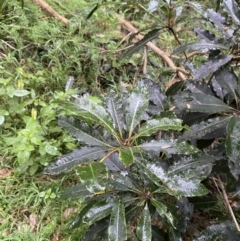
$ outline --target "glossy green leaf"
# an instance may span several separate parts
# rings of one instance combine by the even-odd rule
[[[140,122],[142,119],[143,115],[144,115],[149,103],[149,97],[148,90],[147,86],[143,85],[141,86],[139,86],[136,88],[134,90],[130,95],[127,101],[126,112],[126,122],[128,129],[129,133],[129,137],[131,137],[134,130],[137,125],[141,123]]]
[[[86,224],[90,225],[94,223],[99,220],[103,219],[104,218],[110,214],[114,205],[114,201],[110,198],[109,198],[105,200],[103,200],[98,202],[92,206],[86,211],[85,212],[82,219],[83,223],[88,223]]]
[[[125,215],[125,208],[123,203],[121,199],[119,198],[113,206],[110,221],[108,231],[109,241],[123,241],[127,239],[127,233]]]
[[[98,124],[102,125],[103,126],[111,133],[116,136],[117,136],[114,129],[111,119],[110,115],[108,113],[105,109],[105,108],[93,101],[87,98],[80,98],[76,99],[75,103],[71,103],[63,101],[58,101],[58,104],[65,110],[69,113],[76,116],[80,118],[85,118],[83,119],[94,121]]]
[[[239,157],[240,159],[240,118],[238,117],[233,117],[229,122],[227,128],[227,137],[225,141],[226,149],[226,153],[228,157],[229,165],[230,170],[233,176],[238,180],[240,172]]]
[[[149,120],[145,123],[142,125],[138,131],[138,134],[134,137],[137,138],[143,136],[149,136],[155,133],[156,131],[161,130],[175,130],[180,131],[184,128],[182,125],[182,120],[178,119],[163,118],[161,119],[155,119]]]
[[[151,218],[149,210],[147,203],[142,211],[140,219],[138,223],[138,225],[136,231],[137,237],[142,241],[151,241],[152,237],[151,220]]]
[[[1,126],[4,122],[5,118],[3,115],[0,115],[0,124]]]
[[[163,29],[161,28],[156,28],[158,29],[154,29],[149,32],[139,41],[123,55],[122,58],[124,58],[131,57],[134,53],[138,51],[148,42],[152,40],[157,37],[158,37],[158,34],[159,36],[161,30]]]
[[[134,163],[134,156],[133,151],[131,147],[123,147],[119,149],[119,156],[120,160],[125,166],[126,167],[127,167]]]
[[[164,217],[165,216],[171,225],[174,227],[174,222],[173,224],[174,220],[172,214],[169,212],[168,211],[167,206],[162,203],[163,202],[158,201],[155,199],[151,199],[151,202],[153,206],[155,206],[157,211],[161,217]]]
[[[105,156],[108,150],[110,150],[105,147],[84,147],[80,149],[77,149],[69,153],[58,158],[56,162],[50,164],[49,166],[44,169],[44,174],[56,175],[57,174],[68,171],[71,169],[75,166],[83,163],[90,162],[97,159],[100,159]]]
[[[78,121],[71,117],[61,116],[58,121],[59,126],[61,126],[66,132],[72,136],[77,140],[83,142],[88,145],[91,146],[110,146],[109,144],[98,139],[92,135],[94,133],[87,133],[87,130],[90,128],[84,123],[79,123]]]
[[[185,155],[197,153],[199,151],[196,147],[192,146],[185,142],[177,142],[177,140],[161,140],[157,141],[153,141],[141,144],[139,146],[142,150],[150,152],[156,155],[159,155],[160,152],[163,152],[169,154],[185,154]]]
[[[83,183],[79,183],[74,186],[67,188],[62,195],[63,198],[71,198],[84,197],[82,198],[88,197],[92,197],[93,195],[94,194],[90,192]]]
[[[85,166],[80,166],[76,167],[77,174],[78,174],[80,178],[82,183],[89,181],[97,182],[99,178],[100,179],[103,178],[107,178],[106,166],[101,162],[92,162]]]

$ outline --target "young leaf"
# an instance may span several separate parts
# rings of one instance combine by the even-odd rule
[[[237,3],[233,0],[223,0],[223,4],[224,4],[226,10],[232,18],[234,22],[238,25],[240,24],[240,10]]]
[[[201,51],[206,52],[210,50],[217,50],[215,49],[223,50],[227,50],[227,48],[223,45],[204,40],[200,40],[200,41],[192,43],[189,43],[181,46],[175,50],[174,49],[173,54],[178,54],[183,52],[192,50],[197,51]]]
[[[240,118],[238,117],[232,117],[232,118],[229,122],[227,128],[227,132],[228,134],[225,142],[226,148],[226,153],[229,159],[228,158],[229,163],[229,167],[232,174],[235,178],[237,180],[238,180],[240,172],[239,164],[240,152]]]
[[[172,222],[174,222],[173,217],[171,213],[167,211],[167,206],[165,206],[162,202],[158,201],[155,199],[151,199],[151,204],[156,207],[157,212],[158,212],[161,217],[165,216],[171,225],[174,227],[174,223]]]
[[[136,88],[134,90],[129,97],[127,101],[126,112],[126,123],[128,127],[129,135],[130,138],[135,128],[140,122],[142,119],[143,115],[144,115],[149,103],[149,99],[148,90],[147,86],[141,85],[143,86],[139,86]]]
[[[125,167],[131,166],[129,165],[133,164],[134,160],[134,156],[133,151],[131,147],[121,147],[119,150],[119,157],[120,161],[125,165]]]
[[[82,183],[89,182],[87,181],[92,181],[97,183],[99,178],[100,179],[107,178],[106,166],[101,162],[92,162],[85,166],[76,167],[77,174],[78,174],[80,178]]]
[[[161,28],[157,28],[155,29],[154,29],[149,32],[139,41],[125,53],[122,57],[123,58],[130,58],[134,53],[138,51],[148,42],[152,40],[157,37],[158,37],[158,34],[159,36],[161,30],[163,29]]]
[[[174,130],[181,131],[183,128],[182,124],[182,120],[178,119],[167,118],[164,118],[160,119],[153,119],[148,121],[141,126],[136,136],[134,136],[134,139],[136,139],[142,136],[149,136],[155,133],[156,131],[161,130]]]
[[[93,136],[93,133],[87,133],[87,131],[89,128],[89,127],[86,123],[82,123],[79,121],[73,118],[74,117],[61,116],[58,121],[59,126],[61,126],[66,132],[72,136],[77,140],[83,142],[88,145],[91,146],[110,146],[109,144],[100,140]]]
[[[106,155],[106,153],[109,149],[105,147],[84,147],[80,149],[77,149],[69,153],[58,158],[56,162],[50,164],[49,166],[44,169],[43,173],[46,174],[55,175],[64,172],[68,171],[75,166],[79,164],[80,164],[93,161],[93,160],[100,159]]]
[[[121,199],[119,198],[112,208],[112,211],[109,226],[108,231],[108,235],[109,241],[123,241],[127,239],[127,233],[125,215],[125,208],[123,203]]]
[[[197,71],[193,79],[194,80],[198,80],[203,79],[209,75],[209,74],[213,73],[219,69],[224,65],[225,65],[232,59],[232,55],[219,55],[212,59],[211,59],[203,64]]]
[[[69,112],[75,116],[79,118],[84,118],[84,119],[93,121],[101,125],[106,128],[106,130],[113,134],[114,136],[118,136],[112,124],[111,118],[107,111],[106,112],[105,108],[93,101],[88,98],[83,97],[81,98],[76,99],[75,103],[70,103],[63,101],[58,101],[58,104],[65,110],[69,113]]]
[[[147,203],[146,204],[141,214],[141,215],[137,228],[136,233],[138,238],[143,241],[148,241],[152,239],[151,219],[151,218],[149,210]]]

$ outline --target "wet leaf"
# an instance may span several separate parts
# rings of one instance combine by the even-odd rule
[[[150,41],[157,37],[158,37],[158,34],[159,36],[161,30],[163,29],[161,28],[157,28],[155,29],[154,29],[149,32],[139,41],[125,53],[122,57],[123,58],[129,58],[135,53],[138,51],[145,45]]]
[[[136,87],[129,97],[127,101],[126,112],[126,123],[128,127],[129,135],[129,137],[131,137],[134,130],[137,125],[141,123],[139,122],[141,121],[143,116],[145,113],[148,106],[149,102],[148,88],[145,86],[144,85]]]
[[[78,174],[80,178],[82,183],[89,181],[93,181],[96,182],[99,180],[97,179],[105,178],[107,177],[106,166],[101,162],[94,162],[90,163],[86,166],[81,166],[76,167],[77,174]]]
[[[233,117],[229,122],[227,128],[227,132],[228,134],[225,142],[226,148],[226,153],[228,157],[230,171],[237,181],[240,173],[239,157],[240,159],[240,118],[238,117]]]
[[[72,117],[61,116],[58,121],[59,126],[61,126],[66,132],[72,136],[77,140],[83,142],[88,145],[91,146],[110,146],[109,144],[100,140],[93,136],[93,133],[90,132],[90,130],[88,134],[87,130],[89,130],[89,126],[85,123],[81,123],[81,122],[77,120]]]
[[[179,142],[178,144],[177,140],[162,140],[164,139],[157,141],[152,141],[139,145],[140,148],[145,151],[150,152],[153,154],[158,155],[159,155],[160,152],[163,152],[167,154],[190,154],[197,153],[199,150],[193,146],[192,146],[185,142]]]
[[[210,241],[214,240],[229,241],[239,241],[240,239],[240,234],[236,229],[234,224],[228,221],[227,221],[220,224],[212,225],[208,226],[198,237],[193,240],[194,241]]]
[[[64,172],[68,171],[73,168],[73,167],[82,163],[90,162],[96,160],[96,159],[100,159],[105,156],[108,149],[104,147],[84,147],[80,149],[77,149],[65,155],[58,158],[56,162],[52,163],[47,167],[45,168],[43,173],[46,174],[55,175]]]
[[[138,238],[143,241],[147,241],[151,240],[152,236],[151,222],[151,218],[149,210],[147,203],[142,211],[141,215],[137,228],[136,233]]]
[[[228,13],[232,18],[234,22],[238,25],[240,24],[240,10],[237,3],[233,0],[223,0],[223,5],[224,3],[225,8]]]
[[[215,42],[217,39],[215,35],[215,34],[212,33],[207,30],[203,30],[197,27],[196,28],[195,26],[194,31],[197,35],[200,38],[207,41],[211,42],[211,41]]]
[[[142,125],[138,131],[137,135],[134,137],[135,139],[140,137],[143,136],[149,136],[153,134],[157,131],[162,130],[175,130],[180,131],[184,128],[182,125],[182,120],[178,119],[168,118],[163,118],[161,119],[153,119],[146,122]]]
[[[119,153],[116,152],[112,154],[106,159],[105,159],[104,163],[108,169],[109,170],[116,171],[120,171],[125,169],[125,167],[121,161],[120,161],[119,157]]]
[[[71,187],[67,188],[64,192],[62,196],[64,198],[69,198],[86,197],[91,197],[93,196],[93,192],[92,194],[86,187],[85,184],[81,183],[77,184]]]
[[[109,225],[108,232],[109,241],[123,241],[127,239],[127,233],[125,215],[125,208],[123,203],[121,199],[119,198],[114,205],[112,209],[112,211]]]
[[[210,95],[208,95],[201,93],[192,93],[190,94],[182,95],[182,103],[179,103],[179,107],[185,109],[189,111],[196,112],[210,113],[214,113],[226,111],[232,109],[222,101],[215,97]]]
[[[133,151],[131,147],[123,147],[119,149],[119,158],[121,162],[126,166],[124,167],[127,167],[134,163],[134,156]]]
[[[183,52],[192,50],[206,52],[210,50],[220,49],[221,50],[227,50],[227,48],[223,45],[215,43],[210,42],[205,40],[200,40],[200,41],[192,43],[188,43],[184,45],[180,46],[180,47],[173,51],[173,54],[178,54]]]
[[[110,214],[114,205],[114,204],[113,200],[109,198],[110,199],[103,200],[98,202],[93,205],[90,206],[84,210],[85,212],[82,219],[83,223],[88,223],[86,224],[90,225],[104,218]]]
[[[204,63],[197,71],[193,79],[196,80],[204,79],[205,78],[212,73],[216,72],[221,67],[226,64],[232,59],[232,55],[218,55],[218,56]]]
[[[174,227],[174,222],[173,224],[174,220],[172,214],[169,212],[168,211],[167,206],[162,203],[163,202],[158,201],[155,199],[151,199],[151,204],[156,207],[157,212],[158,212],[161,217],[166,217],[166,218],[173,227]]]
[[[62,108],[73,115],[79,117],[77,118],[82,118],[96,122],[96,123],[101,125],[106,128],[106,130],[113,134],[114,136],[118,136],[112,124],[111,117],[105,109],[105,108],[93,101],[88,98],[84,97],[76,99],[75,103],[71,103],[63,101],[57,101],[61,108]]]

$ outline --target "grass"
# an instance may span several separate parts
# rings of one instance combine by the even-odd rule
[[[73,219],[73,214],[81,209],[81,200],[62,200],[60,196],[64,186],[73,181],[72,173],[54,178],[40,175],[46,160],[51,161],[56,156],[41,143],[34,143],[30,158],[25,155],[21,163],[17,154],[13,151],[19,144],[13,145],[11,141],[19,136],[20,132],[27,129],[23,118],[35,118],[38,123],[48,130],[43,133],[39,131],[38,136],[49,142],[52,147],[63,153],[75,148],[76,144],[72,139],[58,129],[56,121],[58,113],[57,108],[50,102],[55,96],[65,96],[64,90],[68,77],[74,77],[74,86],[80,95],[88,92],[95,94],[103,94],[106,87],[113,87],[122,83],[130,84],[142,76],[143,52],[136,54],[129,60],[117,61],[120,54],[117,50],[127,46],[119,44],[124,37],[121,27],[113,15],[115,8],[121,6],[121,0],[99,9],[88,21],[84,20],[98,1],[91,0],[91,4],[82,0],[62,1],[52,0],[48,2],[56,11],[69,19],[72,23],[67,27],[47,15],[36,5],[28,1],[24,1],[24,8],[16,1],[9,1],[6,15],[1,16],[0,29],[0,101],[3,109],[0,113],[5,119],[0,129],[1,133],[0,186],[0,240],[4,241],[11,240],[55,241],[59,240],[70,241],[77,240],[79,235],[78,230],[69,232],[68,227]],[[170,80],[169,74],[165,76],[161,73],[169,71],[164,64],[154,53],[149,52],[148,76],[163,82]],[[175,39],[166,31],[158,40],[159,46],[170,53],[177,44]],[[27,89],[30,93],[26,96],[17,97],[11,94],[16,89]],[[124,14],[140,16],[135,8],[129,7]],[[45,106],[50,106],[49,115],[40,116]],[[27,165],[22,173],[17,172],[17,168],[22,165]],[[139,27],[145,28],[149,23],[138,21]],[[37,159],[38,164],[33,171],[29,173],[29,167],[33,166]],[[36,118],[32,115],[33,111],[36,111]],[[185,31],[180,37],[185,38]],[[108,71],[109,66],[114,66]]]

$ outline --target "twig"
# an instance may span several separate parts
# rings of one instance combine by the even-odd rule
[[[145,74],[146,76],[147,72],[147,51],[146,47],[144,47],[144,51],[143,66],[143,74]]]
[[[69,20],[59,14],[49,5],[43,0],[30,0],[40,6],[43,10],[52,16],[56,18],[60,21],[66,25],[67,25],[69,24]]]
[[[146,45],[161,57],[173,71],[177,73],[178,77],[182,80],[186,80],[187,79],[185,75],[181,72],[179,70],[175,65],[173,62],[166,53],[157,47],[157,46],[150,42],[149,41]],[[125,26],[125,28],[129,30],[130,32],[137,33],[139,32],[132,24],[122,18],[120,15],[116,14],[115,14],[120,23]],[[134,37],[137,38],[139,40],[140,40],[144,37],[143,36],[142,34],[138,34]]]
[[[238,223],[234,214],[231,206],[229,202],[228,197],[225,190],[224,186],[219,176],[218,175],[218,180],[221,188],[222,190],[223,195],[225,203],[226,204],[228,208],[232,218],[237,230],[239,231],[237,232],[240,232],[240,228]]]

